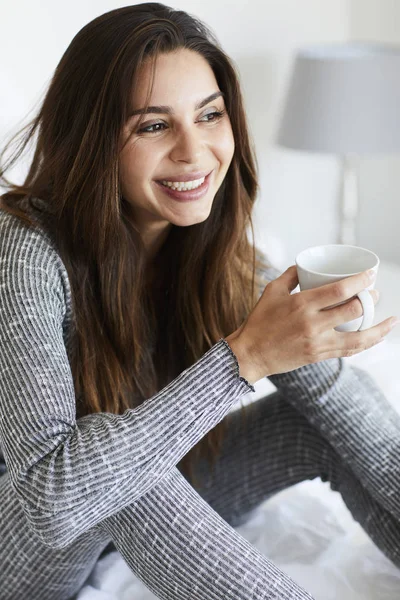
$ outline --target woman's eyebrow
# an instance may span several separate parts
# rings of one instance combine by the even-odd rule
[[[140,114],[150,114],[148,113],[157,114],[167,114],[171,115],[174,112],[172,108],[168,106],[149,106],[146,110],[145,108],[133,110],[128,117],[131,117]],[[224,97],[223,91],[219,91],[212,94],[196,104],[195,109],[196,111],[202,108],[212,101],[219,97]]]

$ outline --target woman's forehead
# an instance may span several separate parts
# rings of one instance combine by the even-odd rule
[[[152,73],[154,65],[154,78],[149,103],[156,106],[163,105],[180,104],[184,101],[185,105],[190,104],[194,106],[202,99],[218,90],[218,85],[213,71],[207,61],[198,53],[185,49],[181,49],[174,52],[159,55],[154,59],[146,61],[139,70],[136,82],[132,91],[132,110],[139,109],[145,105],[152,81]]]

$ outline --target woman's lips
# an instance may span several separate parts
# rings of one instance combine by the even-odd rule
[[[197,200],[201,198],[208,192],[211,172],[205,178],[204,182],[200,186],[193,190],[182,191],[174,190],[164,185],[160,182],[156,180],[156,183],[166,195],[175,200],[184,202]]]

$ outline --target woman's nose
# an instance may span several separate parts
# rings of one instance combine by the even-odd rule
[[[170,158],[175,161],[179,161],[191,163],[198,163],[201,156],[204,150],[204,145],[201,136],[201,132],[195,129],[185,130],[186,131],[181,131],[176,135],[173,146],[170,153]]]

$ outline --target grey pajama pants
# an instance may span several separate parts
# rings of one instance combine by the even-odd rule
[[[222,452],[212,476],[206,463],[200,464],[197,471],[202,485],[195,491],[176,467],[141,498],[79,537],[65,549],[53,549],[43,545],[29,527],[6,472],[0,478],[0,600],[70,600],[79,591],[105,547],[112,541],[133,571],[159,598],[169,600],[253,600],[257,599],[310,600],[311,596],[291,580],[237,533],[232,527],[242,522],[247,513],[273,494],[301,481],[318,477],[330,481],[332,489],[340,492],[351,513],[385,554],[400,566],[400,526],[398,521],[375,500],[353,473],[351,464],[345,464],[326,440],[280,393],[276,392],[257,401],[247,408],[247,418],[244,422],[240,410],[224,417],[229,423]],[[220,573],[224,573],[224,582],[220,582]],[[380,395],[376,402],[385,402]]]

